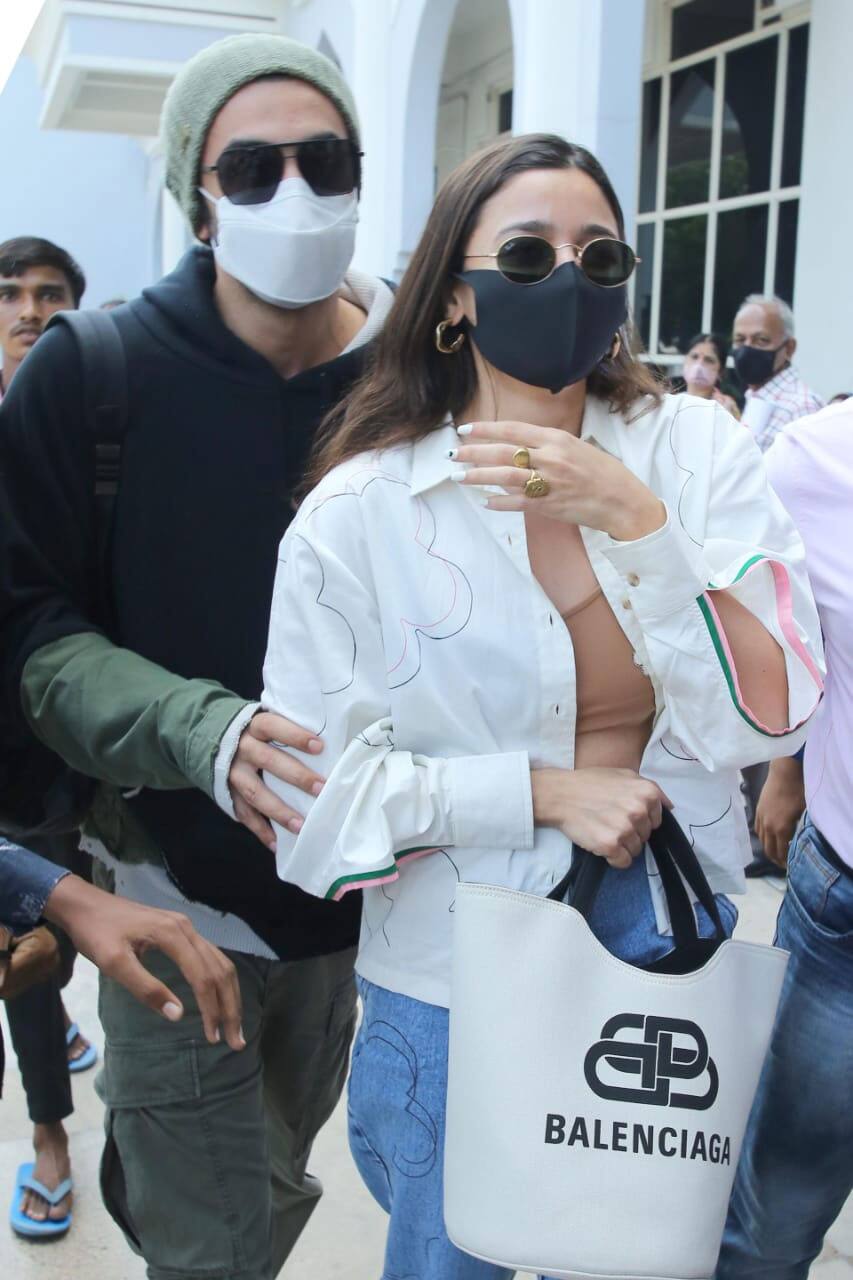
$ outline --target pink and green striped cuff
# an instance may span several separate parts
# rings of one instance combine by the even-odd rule
[[[802,662],[815,684],[817,692],[815,703],[797,723],[780,730],[774,730],[763,724],[748,707],[741,691],[733,655],[712,598],[712,591],[721,589],[712,585],[696,599],[707,626],[733,702],[739,714],[752,728],[766,736],[783,737],[795,732],[809,719],[823,691],[823,679],[817,666],[799,636],[794,622],[791,586],[787,569],[782,563],[770,560],[761,554],[755,554],[740,567],[730,586],[740,581],[761,564],[766,563],[773,574],[779,627],[790,648]]]

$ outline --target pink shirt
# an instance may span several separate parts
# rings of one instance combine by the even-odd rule
[[[805,752],[805,786],[810,816],[843,860],[853,867],[853,573],[850,566],[853,543],[853,399],[828,407],[781,432],[764,458],[770,481],[798,528],[805,545],[807,566],[824,634],[828,672],[824,699],[813,718]]]

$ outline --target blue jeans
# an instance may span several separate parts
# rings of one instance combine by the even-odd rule
[[[805,1280],[827,1232],[853,1188],[853,880],[828,861],[820,833],[807,818],[791,849],[788,867],[788,890],[779,915],[776,942],[791,953],[771,1046],[753,1108],[738,1169],[716,1279],[720,1280]]]
[[[390,1218],[382,1280],[511,1280],[513,1272],[476,1259],[456,1248],[447,1237],[443,1217],[443,1172],[449,1011],[387,990],[359,978],[363,1017],[354,1048],[349,1086],[349,1141],[354,1160],[368,1189]],[[643,859],[626,872],[608,869],[589,922],[594,933],[612,953],[632,963],[648,963],[672,949],[670,940],[658,934]],[[734,906],[721,896],[719,909],[730,933],[736,919]],[[702,934],[713,931],[706,914],[697,909]]]

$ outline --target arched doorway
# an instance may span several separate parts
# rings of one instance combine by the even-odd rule
[[[464,158],[512,128],[513,88],[513,43],[511,17],[507,0],[458,0],[448,36],[441,76],[435,140],[435,189],[439,187],[447,176]]]

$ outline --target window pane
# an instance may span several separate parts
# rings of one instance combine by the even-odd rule
[[[781,180],[782,186],[798,185],[801,180],[801,163],[809,29],[807,24],[792,29],[790,33],[785,101],[785,128]]]
[[[707,215],[689,217],[670,220],[664,224],[663,266],[661,286],[659,352],[674,352],[682,350],[693,335],[700,330],[701,324],[706,247]]]
[[[778,226],[774,286],[775,293],[789,303],[793,303],[796,257],[798,217],[799,201],[791,200],[780,203]]]
[[[656,204],[660,123],[661,79],[644,82],[643,89],[642,138],[641,151],[639,212],[647,212],[653,210]]]
[[[654,224],[649,223],[640,225],[637,232],[637,254],[641,260],[636,271],[634,306],[635,323],[646,351],[650,349],[651,310],[653,273],[654,264],[653,260],[655,231]]]
[[[671,89],[666,188],[666,205],[672,207],[708,200],[711,150],[711,139],[715,70],[715,62],[709,61],[671,75]]]
[[[772,37],[731,53],[726,57],[725,92],[720,179],[720,198],[761,192],[769,189],[778,49],[778,37]]]
[[[754,12],[754,0],[691,0],[691,2],[674,9],[672,16],[671,41],[671,58],[677,59],[753,30]]]
[[[715,332],[730,335],[735,314],[745,296],[753,292],[763,292],[767,236],[768,206],[761,205],[719,213],[718,219],[712,327]]]

